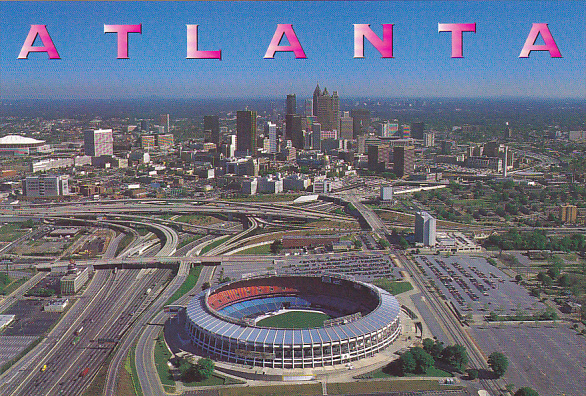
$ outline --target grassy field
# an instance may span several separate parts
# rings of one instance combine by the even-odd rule
[[[405,281],[392,281],[388,279],[384,278],[374,280],[373,284],[385,290],[394,295],[396,295],[413,289],[413,286],[409,282]]]
[[[26,229],[22,229],[23,223],[8,223],[0,227],[0,242],[10,242],[15,240],[24,235],[28,230]]]
[[[187,277],[183,283],[175,293],[171,297],[167,302],[166,305],[171,304],[182,296],[190,291],[196,284],[203,266],[194,266],[190,271]]]
[[[174,390],[175,384],[172,375],[169,370],[168,361],[171,357],[171,353],[164,342],[163,330],[162,329],[157,338],[155,343],[154,354],[154,359],[156,368],[160,379],[162,384],[166,391]]]
[[[201,239],[204,235],[198,234],[197,235],[193,235],[184,239],[178,244],[177,249],[179,249],[197,240]]]
[[[458,387],[441,385],[436,381],[432,380],[401,380],[399,381],[374,381],[358,382],[336,383],[328,383],[327,388],[329,396],[330,395],[363,394],[377,393],[382,392],[403,392],[429,390],[440,390],[459,389]]]
[[[257,323],[260,326],[283,328],[314,328],[323,326],[323,322],[328,319],[330,319],[330,316],[323,313],[294,311],[263,319]]]
[[[263,245],[254,247],[237,252],[236,255],[268,255],[273,253],[270,250],[270,244],[266,244],[268,245]]]
[[[322,394],[322,389],[321,384],[314,384],[288,385],[282,385],[254,387],[239,387],[220,389],[219,392],[220,396],[281,396],[285,395],[290,396],[297,396],[320,395]]]
[[[230,236],[226,236],[207,245],[201,250],[200,255],[202,255],[208,252],[214,248],[220,245],[226,241],[230,238]]]

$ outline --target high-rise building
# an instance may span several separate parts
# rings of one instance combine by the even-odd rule
[[[250,111],[246,110],[237,112],[237,150],[239,154],[246,155],[256,156],[257,132],[256,120],[257,116],[256,111]]]
[[[381,172],[385,170],[389,165],[390,153],[390,149],[389,145],[377,144],[379,145],[368,145],[368,167],[369,171]]]
[[[351,140],[354,138],[353,129],[353,120],[348,111],[345,111],[341,117],[340,115],[339,122],[340,122],[339,129],[339,135],[341,139]]]
[[[269,142],[268,153],[273,154],[277,153],[277,129],[276,124],[272,123],[273,122],[269,122],[266,124],[265,131],[265,136],[269,136],[268,137]]]
[[[298,149],[304,149],[304,142],[302,124],[302,120],[301,116],[294,114],[286,114],[286,139],[291,140],[294,147]]]
[[[390,134],[391,136],[395,136],[400,137],[399,134],[399,125],[398,120],[392,120],[394,121],[389,124]]]
[[[366,134],[370,126],[370,111],[366,109],[351,109],[350,114],[353,120],[353,139],[360,135]]]
[[[161,126],[164,128],[164,133],[167,134],[169,133],[170,129],[170,118],[169,114],[162,114],[164,115],[160,115],[159,124]]]
[[[401,137],[405,139],[410,137],[411,135],[411,126],[408,124],[403,124],[401,128],[402,128],[402,133]]]
[[[435,136],[433,132],[427,132],[429,133],[424,133],[424,146],[427,147],[431,147],[435,146]]]
[[[304,115],[307,117],[313,116],[314,115],[313,110],[313,100],[311,99],[306,99],[305,102]]]
[[[220,135],[219,116],[215,115],[205,115],[204,118],[204,133],[209,130],[210,142],[215,143],[217,146],[220,142]]]
[[[327,88],[324,88],[324,92],[319,93],[319,85],[315,89],[313,99],[314,113],[317,117],[317,121],[322,125],[322,130],[333,130],[339,128],[339,97],[337,91],[334,91],[332,95],[329,95]]]
[[[140,121],[140,127],[141,131],[143,131],[148,132],[150,129],[150,122],[148,119],[144,119]]]
[[[55,197],[69,195],[69,176],[65,175],[44,175],[40,176],[27,176],[24,181],[23,185],[24,195],[28,197]]]
[[[416,212],[415,221],[415,241],[421,243],[425,246],[435,246],[436,242],[436,219],[426,212]]]
[[[561,205],[560,208],[559,213],[562,223],[576,223],[577,217],[577,206],[573,205]]]
[[[155,135],[156,139],[156,143],[159,148],[166,148],[173,147],[174,145],[174,135],[172,134],[157,134],[159,135]]]
[[[156,145],[156,140],[154,135],[142,135],[141,138],[141,148],[145,150],[149,150],[155,147]]]
[[[423,140],[424,138],[424,123],[422,122],[416,122],[411,124],[411,128],[410,137],[415,138],[413,139]]]
[[[311,148],[315,150],[321,150],[321,141],[322,137],[321,124],[317,123],[314,123],[312,129],[312,141]]]
[[[297,114],[296,95],[294,94],[287,94],[286,105],[287,114]]]
[[[85,155],[90,156],[94,156],[113,155],[113,140],[112,129],[100,129],[96,130],[88,130],[84,132],[84,143]]]
[[[318,97],[321,96],[321,91],[318,83],[314,91],[312,101],[312,105],[313,115],[316,116],[317,116],[318,112]]]
[[[397,177],[405,177],[411,175],[414,171],[415,157],[414,153],[415,153],[413,146],[407,146],[403,147],[394,147],[393,152],[394,172]]]

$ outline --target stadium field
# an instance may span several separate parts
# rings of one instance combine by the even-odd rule
[[[330,316],[324,313],[317,312],[295,311],[291,311],[263,319],[257,322],[257,326],[280,328],[297,329],[322,327],[325,320],[332,318]]]

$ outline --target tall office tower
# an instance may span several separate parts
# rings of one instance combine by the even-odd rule
[[[170,118],[169,114],[161,114],[159,120],[159,125],[163,127],[164,129],[164,133],[167,134],[169,133],[170,127]]]
[[[411,132],[410,136],[415,139],[422,140],[424,139],[424,123],[422,122],[416,122],[411,124]]]
[[[366,134],[370,126],[370,111],[366,109],[354,109],[350,111],[350,115],[353,119],[353,139],[360,135]]]
[[[407,146],[403,147],[394,147],[393,152],[394,172],[397,177],[405,177],[413,174],[415,161],[414,148],[413,146]]]
[[[321,91],[319,85],[318,83],[314,91],[312,101],[312,105],[313,115],[316,116],[318,115],[318,97],[321,96]]]
[[[391,136],[395,136],[399,137],[399,125],[398,120],[392,120],[394,121],[389,124],[390,132]]]
[[[90,130],[84,131],[84,143],[85,155],[92,156],[113,155],[113,140],[112,129],[99,129],[97,130]]]
[[[265,127],[265,136],[269,136],[268,137],[269,142],[268,153],[273,154],[277,153],[277,129],[276,124],[269,122],[268,121]]]
[[[311,99],[306,99],[304,103],[305,103],[304,111],[304,115],[307,117],[313,116],[314,115],[313,110],[313,100]]]
[[[565,205],[561,205],[559,209],[559,213],[560,219],[562,223],[576,223],[577,219],[577,206],[573,205],[569,205],[567,204]]]
[[[294,147],[298,149],[304,149],[304,142],[302,124],[302,117],[298,115],[294,114],[286,114],[286,139],[291,140]]]
[[[380,137],[387,138],[391,137],[390,129],[390,125],[389,121],[384,121],[377,124],[376,123],[377,135]]]
[[[321,124],[317,123],[313,123],[312,134],[312,143],[311,145],[312,149],[317,150],[321,150],[321,143],[322,137]]]
[[[256,111],[250,111],[246,110],[237,112],[237,152],[242,155],[246,156],[247,155],[256,156],[257,134],[257,127],[256,123],[257,115]]]
[[[433,132],[427,132],[429,133],[424,133],[424,146],[427,147],[431,147],[435,146],[435,136]]]
[[[504,139],[507,140],[511,139],[513,135],[513,129],[509,126],[509,122],[508,121],[504,124],[506,124],[506,126],[504,130]]]
[[[348,111],[344,111],[342,116],[339,117],[339,123],[340,121],[339,130],[339,135],[340,139],[351,140],[354,138],[353,131],[353,120]]]
[[[287,114],[297,114],[296,95],[294,94],[287,94],[286,105]]]
[[[423,243],[424,246],[435,246],[436,242],[436,219],[430,215],[426,212],[416,212],[415,221],[415,241],[418,242]]]
[[[320,94],[318,84],[313,97],[313,110],[318,122],[322,125],[322,130],[337,130],[339,127],[339,97],[337,91],[334,91],[332,95],[329,95],[326,87]]]
[[[156,139],[156,145],[160,148],[169,148],[174,146],[174,135],[172,134],[157,134],[159,135],[155,135]]]
[[[229,135],[228,138],[227,144],[225,145],[226,149],[225,155],[229,158],[233,158],[235,155],[237,144],[237,136],[235,135]]]
[[[411,134],[411,126],[408,124],[404,124],[400,127],[402,128],[402,132],[401,137],[404,138],[409,138]]]
[[[141,127],[140,127],[142,131],[144,131],[148,132],[150,129],[150,123],[148,119],[142,119],[140,123]]]
[[[210,142],[215,143],[217,146],[220,142],[220,133],[219,120],[219,116],[215,115],[205,115],[204,118],[204,135],[206,135],[209,130]]]
[[[390,149],[389,145],[377,144],[379,145],[368,145],[368,171],[383,172],[389,166]]]

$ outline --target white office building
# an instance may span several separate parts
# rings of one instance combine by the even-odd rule
[[[268,153],[273,154],[277,153],[277,131],[276,124],[272,123],[273,122],[268,122],[267,124],[267,128],[266,128],[268,133],[269,143]]]
[[[69,188],[68,183],[69,179],[69,175],[45,175],[43,176],[27,176],[23,184],[24,194],[28,197],[55,197],[69,195]]]
[[[426,212],[417,212],[415,218],[415,242],[421,243],[425,246],[435,246],[436,242],[436,219]]]

